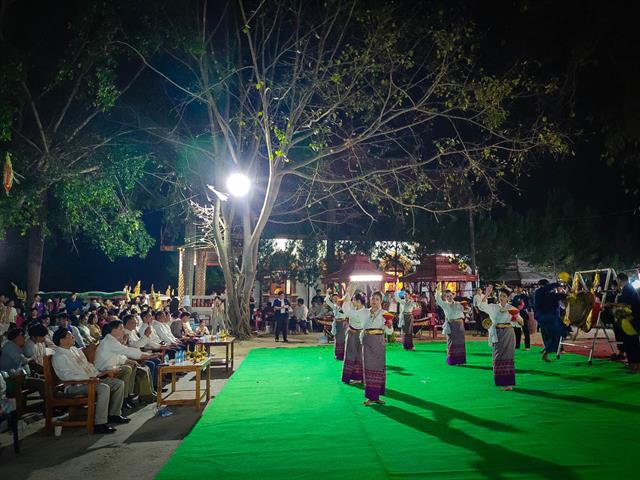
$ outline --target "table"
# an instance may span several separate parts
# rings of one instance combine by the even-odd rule
[[[157,403],[158,407],[165,405],[194,405],[198,411],[201,407],[201,402],[206,403],[211,397],[210,374],[210,370],[212,358],[210,357],[199,362],[195,362],[191,360],[187,360],[177,363],[159,364],[157,374],[158,381],[157,390]],[[176,374],[195,372],[195,390],[176,390]],[[171,386],[170,391],[163,395],[162,391],[163,387],[163,377],[167,374],[171,374]],[[206,387],[205,392],[202,392],[201,385],[201,379],[203,370],[206,381]]]
[[[218,366],[224,364],[225,368],[225,372],[229,370],[229,363],[231,366],[231,371],[235,370],[234,369],[234,349],[235,337],[228,336],[216,341],[214,336],[206,336],[201,338],[197,345],[202,345],[206,350],[209,355],[210,353],[211,347],[220,346],[224,346],[226,351],[224,363],[217,363]]]

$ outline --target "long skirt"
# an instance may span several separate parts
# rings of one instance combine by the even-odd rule
[[[514,362],[515,340],[515,334],[512,328],[497,328],[498,342],[493,344],[493,362],[494,380],[496,386],[504,386],[506,387],[515,385],[515,369]]]
[[[348,321],[336,321],[336,330],[334,348],[335,358],[342,361],[345,357],[346,333],[348,329]]]
[[[414,348],[413,337],[413,315],[409,314],[410,315],[404,315],[404,324],[402,328],[402,332],[403,336],[402,338],[403,348],[406,350],[411,350]]]
[[[362,343],[364,370],[365,397],[370,400],[375,401],[379,400],[379,397],[385,393],[386,377],[386,349],[384,335],[375,335],[365,334]]]
[[[466,363],[465,331],[463,321],[448,322],[451,330],[451,331],[447,338],[447,364],[452,365],[460,365]]]
[[[351,381],[363,381],[363,371],[362,348],[360,340],[359,332],[354,332],[348,329],[345,345],[345,351],[343,368],[342,381],[348,383]]]

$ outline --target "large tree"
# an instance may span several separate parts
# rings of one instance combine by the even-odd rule
[[[201,198],[193,203],[201,228],[201,242],[217,249],[225,278],[232,326],[238,336],[249,335],[249,297],[255,279],[260,237],[268,222],[283,224],[305,222],[311,230],[364,218],[374,223],[382,212],[411,220],[411,211],[448,212],[486,207],[495,202],[500,183],[512,181],[532,152],[562,153],[566,145],[546,117],[538,112],[536,100],[555,87],[552,82],[533,83],[522,64],[503,71],[485,71],[477,51],[477,32],[459,15],[452,19],[445,11],[432,12],[412,2],[366,4],[354,1],[232,1],[216,7],[205,0],[178,6],[170,2],[164,6],[168,39],[164,60],[153,60],[138,50],[140,57],[162,78],[177,113],[176,125],[165,139],[183,145],[194,145],[196,153],[210,162],[210,167],[191,180],[190,188]],[[207,183],[224,192],[224,176],[238,170],[253,178],[253,191],[242,201],[216,194],[205,197]]]
[[[10,228],[15,228],[28,237],[27,288],[30,296],[38,292],[45,239],[52,234],[72,242],[81,235],[112,259],[119,256],[144,256],[153,243],[144,226],[134,201],[136,188],[149,162],[148,154],[129,141],[130,130],[122,126],[113,116],[123,97],[143,71],[144,65],[136,58],[132,60],[130,51],[114,41],[123,37],[148,53],[141,36],[126,34],[133,30],[125,23],[137,17],[135,32],[140,32],[145,22],[128,2],[97,1],[39,5],[35,12],[30,4],[8,0],[1,0],[0,10],[0,154],[12,161],[16,183],[0,200],[0,235]]]

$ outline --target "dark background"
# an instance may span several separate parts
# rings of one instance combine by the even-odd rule
[[[636,152],[619,152],[612,166],[602,159],[612,138],[621,131],[629,138],[640,138],[638,87],[640,83],[640,58],[636,19],[630,3],[619,2],[537,1],[503,1],[499,2],[461,2],[457,7],[446,2],[448,8],[458,9],[459,15],[473,19],[482,35],[482,60],[488,71],[499,71],[518,61],[526,60],[539,78],[558,78],[560,89],[553,103],[546,106],[549,116],[570,134],[574,154],[561,159],[537,158],[515,188],[502,191],[504,202],[520,213],[543,208],[551,196],[570,197],[578,204],[593,209],[608,222],[609,231],[593,232],[607,242],[614,236],[620,241],[635,242],[628,227],[640,223],[637,214],[638,197],[633,192],[639,184]],[[50,237],[46,242],[41,290],[117,290],[126,283],[141,280],[146,287],[153,283],[164,289],[168,283],[175,285],[177,276],[177,253],[160,251],[160,231],[163,220],[160,211],[144,215],[145,224],[157,242],[146,259],[120,259],[112,262],[80,241],[74,247]],[[0,288],[7,292],[10,280],[24,287],[26,243],[17,232],[10,232],[0,243]],[[52,2],[42,9],[28,12],[28,29],[34,36],[40,30],[64,21],[65,10]],[[384,223],[382,231],[370,231],[371,236],[395,231],[391,220]],[[497,206],[490,217],[497,220],[506,211]],[[271,237],[280,236],[277,228],[269,227],[266,234]],[[415,239],[429,243],[428,230]]]

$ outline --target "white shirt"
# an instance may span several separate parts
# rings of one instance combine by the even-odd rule
[[[161,322],[155,320],[152,322],[152,326],[159,338],[166,343],[171,344],[178,343],[178,339],[172,334],[169,324]]]
[[[141,338],[135,330],[132,331],[125,328],[124,330],[127,337],[127,346],[134,348],[142,348],[146,346],[148,339],[149,338],[145,336]]]
[[[363,307],[359,309],[355,309],[350,301],[345,300],[343,307],[344,310],[349,319],[349,326],[355,329],[360,330],[364,328],[365,324],[370,318],[370,313],[368,309],[363,306]]]
[[[448,336],[451,332],[451,328],[448,322],[452,320],[464,319],[464,308],[462,304],[454,301],[450,303],[443,300],[441,294],[438,292],[436,292],[436,302],[442,309],[444,313],[445,317],[445,322],[443,326],[442,333]]]
[[[140,349],[126,346],[122,344],[112,335],[108,334],[101,341],[96,350],[96,355],[94,363],[97,368],[102,371],[111,369],[124,364],[127,358],[139,359],[142,357],[142,353]]]
[[[385,320],[384,315],[385,311],[381,308],[374,313],[371,309],[364,309],[369,314],[367,319],[364,325],[364,329],[383,329],[387,335],[393,333],[393,327],[390,328],[385,325]]]
[[[150,342],[153,345],[149,348],[161,348],[161,341],[162,341],[156,332],[152,324],[147,324],[143,322],[138,328],[137,334],[140,338],[145,337],[145,333],[147,326],[151,327],[151,335],[148,337]]]
[[[24,355],[32,360],[39,365],[43,366],[43,359],[46,354],[46,345],[44,342],[38,343],[35,342],[30,338],[26,340],[25,345],[23,351]]]
[[[503,307],[499,304],[488,304],[485,300],[478,305],[479,309],[489,315],[492,322],[491,326],[489,329],[489,344],[497,343],[498,339],[497,335],[496,324],[511,324],[512,317],[509,311],[513,306],[508,303]]]
[[[484,297],[484,295],[482,294],[475,294],[473,297],[473,306],[477,308],[479,308],[479,305],[482,301]]]
[[[63,381],[82,380],[86,380],[93,377],[97,377],[100,374],[93,364],[89,363],[82,351],[75,347],[65,348],[57,347],[52,358],[52,365],[58,377]]]

